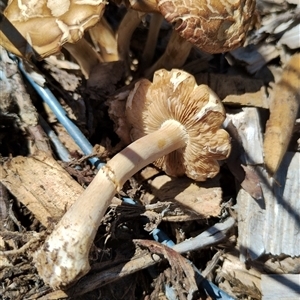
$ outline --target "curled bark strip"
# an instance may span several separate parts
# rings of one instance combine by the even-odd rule
[[[284,69],[281,80],[274,86],[272,100],[270,106],[270,117],[267,123],[264,141],[264,147],[265,165],[268,171],[272,175],[274,175],[278,169],[280,164],[287,149],[290,141],[298,111],[300,102],[300,53],[294,54]]]
[[[168,260],[169,263],[172,270],[173,278],[166,278],[166,280],[171,282],[173,288],[177,294],[183,296],[179,299],[192,299],[193,295],[198,289],[197,285],[195,281],[195,277],[193,268],[190,262],[174,250],[166,246],[156,242],[147,240],[136,240],[135,243],[139,246],[143,248],[145,247],[152,255],[157,255],[164,258]]]

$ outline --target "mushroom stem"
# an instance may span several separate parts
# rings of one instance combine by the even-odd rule
[[[171,36],[165,51],[161,57],[145,72],[145,77],[150,78],[157,69],[164,68],[170,70],[173,68],[180,68],[185,62],[189,54],[192,47],[192,43],[188,42],[183,38],[174,30],[172,30]]]
[[[142,55],[142,62],[143,66],[142,69],[147,68],[151,63],[153,59],[155,51],[158,37],[161,26],[163,20],[163,16],[162,15],[157,13],[153,13],[151,17],[151,18],[148,35],[143,54]]]
[[[116,37],[114,32],[110,25],[104,17],[102,17],[98,23],[93,27],[89,28],[89,33],[92,40],[96,49],[99,48],[102,57],[104,62],[118,61],[119,59],[117,43]]]
[[[77,62],[80,66],[82,72],[86,79],[88,79],[91,71],[94,67],[96,65],[100,62],[101,62],[101,58],[100,56],[87,41],[83,38],[74,44],[68,43],[67,43],[63,46],[72,56]]]
[[[186,131],[183,125],[179,122],[175,120],[167,120],[162,124],[161,128],[135,141],[125,148],[107,163],[107,167],[114,172],[114,177],[113,179],[116,185],[118,191],[128,179],[144,167],[165,155],[185,146],[187,139]]]
[[[127,67],[127,71],[129,72],[130,68],[128,60],[129,60],[130,45],[131,39],[133,33],[140,23],[141,19],[144,14],[144,13],[133,10],[129,8],[119,25],[117,33],[117,41],[120,60],[124,61]]]
[[[46,241],[42,248],[35,253],[36,266],[41,277],[53,288],[63,288],[87,273],[90,268],[89,263],[89,252],[98,228],[105,213],[114,195],[131,176],[150,163],[165,155],[185,146],[188,140],[187,133],[184,126],[179,122],[175,120],[166,120],[159,129],[137,140],[128,146],[110,160],[105,167],[100,170],[92,182],[62,218]]]

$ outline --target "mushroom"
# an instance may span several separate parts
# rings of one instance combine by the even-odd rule
[[[0,30],[0,42],[7,50],[21,57],[29,57],[34,53],[28,52],[30,49],[27,44],[31,45],[38,59],[42,59],[46,57],[59,52],[64,44],[69,43],[74,44],[83,38],[84,31],[93,26],[98,22],[104,11],[106,2],[103,0],[63,0],[58,2],[53,0],[43,1],[28,1],[11,0],[8,4],[4,12],[4,16],[9,24],[14,26],[20,34],[20,38],[16,41],[15,36],[15,32],[8,32],[4,33]],[[81,62],[83,53],[80,56],[80,52],[84,53],[88,52],[92,63],[99,60],[96,52],[91,50],[87,44],[83,42],[72,47],[73,54],[78,55],[74,58],[82,65],[86,65],[90,62]],[[88,65],[87,73],[92,66]]]
[[[169,174],[173,176],[180,176],[185,174],[191,178],[202,181],[215,176],[219,171],[219,165],[217,161],[228,157],[230,150],[230,144],[228,132],[220,128],[225,117],[224,107],[214,92],[204,85],[197,85],[193,76],[183,71],[174,69],[170,72],[162,70],[156,72],[152,83],[145,78],[136,83],[128,98],[126,111],[131,128],[131,136],[135,141],[113,157],[97,174],[92,182],[66,213],[56,226],[41,248],[35,253],[34,258],[40,276],[53,288],[63,288],[87,273],[90,268],[88,258],[89,252],[102,218],[115,193],[120,190],[124,183],[139,170],[152,162],[161,167]]]
[[[79,65],[82,73],[87,80],[90,76],[91,72],[95,66],[96,65],[100,62],[102,61],[102,57],[98,54],[92,46],[86,39],[82,38],[74,44],[70,43],[65,43],[64,47],[69,53],[75,59]]]
[[[172,0],[168,1],[162,0],[156,0],[156,4],[154,1],[129,1],[129,4],[132,9],[147,13],[150,12],[159,12],[169,23],[174,24],[174,28],[178,35],[172,34],[172,39],[170,39],[167,50],[151,69],[146,72],[146,77],[151,77],[154,71],[160,68],[167,68],[168,64],[174,67],[181,67],[188,55],[193,45],[204,51],[210,53],[221,53],[236,49],[244,44],[248,30],[251,28],[255,9],[255,0],[238,0],[234,1],[204,0]],[[134,28],[131,28],[131,33],[126,35],[126,41],[129,41]],[[127,49],[121,53],[123,58],[128,51]],[[130,25],[137,26],[139,22],[135,25],[131,20]],[[119,48],[122,49],[122,44],[119,44]],[[186,55],[181,55],[183,51]],[[185,47],[182,46],[186,43]]]
[[[254,14],[255,6],[255,0],[238,0],[234,1],[204,0],[173,0],[171,1],[157,0],[157,4],[160,11],[168,22],[176,24],[175,29],[179,35],[197,47],[209,53],[220,53],[232,50],[243,45],[248,31],[252,24],[252,18]]]
[[[118,48],[120,59],[124,61],[126,66],[127,72],[128,74],[130,67],[128,61],[130,50],[130,41],[133,34],[135,30],[138,26],[146,13],[159,13],[156,2],[155,0],[143,0],[139,1],[127,0],[123,1],[115,0],[111,0],[118,5],[123,4],[127,7],[127,11],[120,23],[118,27],[117,35],[118,43]],[[151,30],[148,35],[147,43],[153,43],[149,45],[154,49],[153,45],[156,43],[155,33],[157,29]],[[155,25],[160,27],[161,20],[155,19],[159,22]],[[153,36],[152,31],[154,31]]]
[[[206,0],[189,0],[185,1],[179,0],[166,1],[162,0],[157,0],[157,6],[161,13],[168,22],[174,24],[175,30],[178,34],[172,33],[171,37],[166,50],[160,58],[145,73],[145,77],[151,77],[154,71],[162,67],[167,68],[171,65],[174,67],[181,67],[184,63],[189,54],[190,50],[194,46],[208,53],[221,53],[236,49],[244,44],[247,33],[252,24],[252,18],[255,8],[255,0],[232,1]]]

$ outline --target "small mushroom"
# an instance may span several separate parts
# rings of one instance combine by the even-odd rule
[[[111,159],[98,173],[92,182],[62,218],[44,244],[35,254],[36,266],[41,277],[53,288],[63,288],[87,273],[90,267],[88,260],[89,251],[103,216],[115,193],[120,190],[124,183],[139,170],[152,162],[161,167],[169,174],[173,176],[181,176],[185,174],[191,178],[202,181],[215,176],[219,171],[219,165],[217,161],[228,157],[230,150],[230,141],[228,133],[220,127],[226,116],[221,102],[216,95],[205,85],[197,85],[193,76],[183,71],[174,69],[170,72],[162,70],[156,72],[152,83],[145,78],[136,83],[128,98],[126,111],[131,128],[131,136],[134,141]]]

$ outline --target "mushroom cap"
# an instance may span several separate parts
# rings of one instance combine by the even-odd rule
[[[179,122],[183,125],[189,136],[188,142],[184,148],[175,151],[157,160],[154,164],[162,169],[171,176],[181,176],[185,174],[194,180],[201,181],[214,177],[219,171],[219,165],[217,161],[227,158],[231,148],[229,135],[225,130],[220,128],[225,118],[225,111],[221,102],[215,93],[206,85],[197,85],[194,77],[190,74],[181,70],[175,69],[168,71],[163,69],[155,72],[152,84],[148,79],[143,79],[136,83],[135,87],[131,92],[128,97],[126,105],[126,116],[131,127],[130,134],[133,141],[154,131],[158,130],[166,120],[175,120]]]
[[[175,23],[175,30],[184,38],[196,46],[205,51],[211,53],[220,53],[232,50],[243,45],[248,31],[252,24],[252,19],[255,9],[255,0],[226,0],[222,1],[218,0],[171,0],[167,1],[163,0],[157,0],[159,10],[168,22]]]
[[[42,58],[46,57],[52,54],[58,53],[64,43],[74,43],[81,39],[85,30],[98,22],[103,13],[106,2],[102,0],[25,0],[21,1],[15,0],[10,0],[3,14],[19,32],[24,37],[24,41],[18,41],[18,45],[12,44],[9,36],[7,37],[1,32],[0,39],[0,43],[9,51],[19,56],[26,56],[28,49],[27,42],[31,45],[36,53]]]

